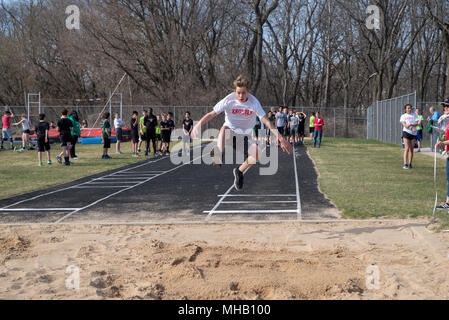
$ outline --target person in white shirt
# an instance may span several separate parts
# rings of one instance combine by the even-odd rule
[[[405,107],[405,113],[401,116],[400,121],[403,126],[403,133],[402,135],[405,148],[403,158],[404,156],[404,164],[403,169],[407,170],[413,168],[412,164],[414,152],[414,146],[417,139],[417,131],[416,127],[417,127],[419,123],[419,119],[417,115],[412,112],[412,107],[409,103]]]
[[[250,84],[248,79],[243,76],[239,76],[234,82],[234,92],[223,99],[215,106],[213,111],[204,116],[195,126],[192,131],[191,135],[192,139],[197,137],[201,127],[221,113],[225,112],[225,122],[220,131],[218,138],[218,144],[219,155],[214,155],[216,160],[218,158],[222,159],[226,137],[225,132],[230,129],[234,134],[243,135],[248,140],[255,125],[257,116],[261,120],[266,127],[270,129],[280,142],[281,149],[291,154],[292,147],[285,138],[281,136],[268,119],[259,101],[254,96],[250,94]],[[248,157],[240,167],[234,169],[234,185],[236,190],[242,190],[243,186],[243,173],[260,159],[261,151],[255,142],[248,146]]]
[[[123,122],[121,118],[120,120],[120,115],[117,113],[115,113],[114,125],[116,138],[117,138],[116,149],[116,154],[122,154],[120,147],[121,142],[123,139],[123,131],[122,133]]]
[[[31,144],[30,139],[29,137],[31,133],[30,130],[30,122],[28,119],[26,114],[22,114],[21,116],[21,120],[19,122],[12,124],[16,126],[22,125],[22,147],[21,151],[25,151],[28,142],[29,143]],[[30,149],[31,151],[31,146]]]

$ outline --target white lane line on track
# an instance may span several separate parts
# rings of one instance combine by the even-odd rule
[[[233,213],[237,214],[248,213],[296,213],[297,211],[297,209],[294,209],[290,210],[221,210],[207,211],[203,211],[203,213],[216,213],[218,214],[223,213],[221,214],[228,213]]]
[[[262,203],[260,204],[269,203],[297,203],[296,199],[295,201],[223,201],[222,204],[247,204]]]
[[[295,197],[298,195],[294,194],[286,195],[285,194],[275,195],[266,195],[262,194],[254,195],[229,195],[225,194],[223,195],[217,195],[217,197]]]
[[[18,212],[37,211],[70,211],[77,210],[80,208],[13,208],[9,209],[0,209],[0,212]]]
[[[41,197],[49,195],[67,190],[81,186],[104,177],[110,176],[113,174],[109,174],[109,175],[94,179],[90,181],[78,184],[77,185],[64,188],[38,195],[31,198],[22,200],[2,208],[0,209],[4,209],[12,207],[25,202],[32,201]],[[126,169],[125,169],[118,172],[126,172],[126,171],[142,167],[146,165],[147,165],[158,162],[164,159],[168,158],[169,157],[164,157],[153,161],[147,162],[132,168]],[[115,174],[117,173],[112,173]]]
[[[113,193],[107,196],[97,200],[88,205],[84,207],[69,213],[55,222],[54,223],[54,224],[58,224],[69,217],[78,212],[84,210],[97,204],[101,202],[119,194],[125,191],[127,191],[150,181],[156,178],[161,176],[179,169],[187,165],[192,163],[196,160],[202,158],[202,156],[201,156],[192,160],[188,163],[176,166],[176,167],[169,170],[163,172],[153,177],[149,178],[146,180],[129,187],[126,188]]]
[[[296,188],[297,208],[297,220],[302,220],[302,211],[300,195],[299,186],[298,176],[297,172],[296,155],[296,149],[293,145],[293,156],[294,168],[295,180]]]

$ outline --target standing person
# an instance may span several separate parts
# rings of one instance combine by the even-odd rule
[[[22,125],[22,147],[21,151],[25,151],[27,144],[28,142],[29,144],[30,127],[30,123],[28,119],[27,120],[27,116],[24,112],[21,116],[21,120],[19,122],[12,124],[16,126]]]
[[[275,125],[276,120],[275,115],[275,108],[273,107],[270,109],[273,111],[269,111],[267,117],[273,127],[277,127]],[[264,130],[266,130],[266,141],[268,147],[270,144],[270,130],[268,127]]]
[[[133,147],[133,157],[140,157],[140,155],[137,150],[138,150],[139,134],[139,124],[138,113],[137,111],[133,111],[133,112],[130,124]]]
[[[309,120],[309,129],[310,137],[311,141],[313,139],[315,127],[314,122],[316,118],[315,115],[317,114],[314,112],[313,111]]]
[[[170,131],[169,125],[167,119],[167,117],[163,112],[161,116],[162,117],[162,121],[160,122],[161,130],[162,142],[161,149],[161,153],[164,154],[168,155],[168,144],[170,140],[170,135],[169,131]]]
[[[169,112],[167,116],[167,121],[169,129],[169,135],[167,151],[167,155],[171,154],[170,153],[171,135],[171,134],[175,128],[175,124],[173,120],[173,113]]]
[[[279,111],[275,116],[276,120],[276,124],[278,132],[283,136],[285,135],[286,120],[287,116],[286,117],[287,111],[287,109],[283,107],[281,107],[280,106]]]
[[[316,148],[316,143],[318,138],[318,148],[320,148],[322,139],[323,132],[324,122],[323,118],[320,117],[320,112],[316,112],[316,116],[314,122],[313,144],[313,148]]]
[[[191,140],[190,136],[194,125],[193,121],[190,117],[192,116],[188,110],[185,114],[185,117],[182,124],[183,132],[183,138],[182,136],[183,144],[183,154],[186,154],[190,156],[190,146]]]
[[[299,120],[298,129],[299,142],[302,144],[304,143],[305,131],[305,122],[307,117],[305,113],[301,112],[298,112],[297,115]]]
[[[50,153],[49,133],[50,127],[49,123],[45,120],[45,114],[41,114],[40,113],[39,118],[40,121],[38,125],[36,125],[35,130],[37,137],[38,156],[39,166],[43,167],[42,157],[42,153],[45,152],[47,153],[47,160],[48,158],[47,164],[50,165],[52,164]]]
[[[431,123],[432,126],[434,126],[438,127],[438,121],[440,117],[440,115],[436,109],[436,108],[432,106],[429,110],[431,116],[427,118],[427,121]],[[435,131],[437,130],[432,130],[431,137],[431,149],[432,153],[434,150],[434,146],[436,143],[438,139],[438,132]]]
[[[256,117],[256,123],[253,129],[253,135],[255,139],[256,142],[258,142],[259,135],[259,131],[261,128],[261,123],[259,117]]]
[[[156,142],[157,154],[160,156],[162,156],[162,150],[161,152],[162,145],[161,128],[160,124],[161,120],[161,116],[159,113],[156,117],[157,121],[156,132]]]
[[[9,139],[11,144],[10,149],[14,151],[13,141],[13,137],[11,127],[11,119],[15,116],[8,109],[2,117],[2,138],[1,145],[0,149],[3,150],[3,142]]]
[[[156,116],[153,115],[153,110],[154,109],[150,108],[147,115],[144,120],[144,125],[146,129],[146,147],[145,156],[149,156],[149,151],[150,141],[152,142],[154,157],[157,155],[156,142],[156,132],[157,120]]]
[[[116,154],[122,154],[121,150],[120,149],[120,145],[123,139],[123,132],[122,130],[123,126],[123,122],[121,118],[120,117],[119,113],[115,113],[114,125],[116,138],[117,138],[116,147]]]
[[[62,157],[64,157],[64,165],[69,166],[71,165],[69,154],[71,148],[72,142],[72,137],[71,133],[73,126],[72,121],[68,119],[68,111],[69,110],[65,109],[61,112],[62,116],[57,125],[60,136],[62,151],[58,156],[56,156],[58,162],[62,165]]]
[[[407,170],[413,168],[412,164],[414,152],[414,147],[417,137],[417,131],[416,127],[419,123],[419,119],[417,115],[412,112],[412,107],[409,103],[404,107],[405,113],[400,117],[400,122],[403,126],[403,130],[402,135],[405,147],[404,154],[403,153],[404,164],[403,169]]]
[[[444,147],[445,152],[449,152],[449,122],[445,122],[444,126],[440,128],[444,129],[445,135],[445,141],[442,141],[438,140],[435,146],[436,149],[442,148]],[[441,203],[437,208],[440,209],[449,209],[449,158],[447,158],[446,163],[446,178],[448,183],[448,187],[447,192],[446,201]],[[445,115],[449,115],[449,98],[443,103],[444,113]]]
[[[423,123],[424,119],[422,115],[421,114],[420,109],[416,108],[415,112],[419,120],[418,126],[416,127],[417,131],[418,150],[417,151],[418,153],[421,152],[421,147],[423,136]]]
[[[77,111],[73,110],[70,115],[69,118],[72,122],[73,126],[71,134],[72,134],[72,146],[70,150],[70,155],[73,160],[77,160],[79,159],[75,151],[75,147],[81,134],[80,125],[79,119]]]
[[[82,122],[82,128],[88,128],[88,123],[86,119],[85,118]]]
[[[56,129],[56,124],[55,126],[54,121],[50,121],[50,129]]]
[[[143,142],[147,140],[146,135],[146,128],[144,124],[146,116],[147,116],[147,112],[148,111],[144,110],[142,111],[142,115],[139,120],[139,131],[140,135],[138,147],[138,153],[142,152],[141,151],[141,146]]]
[[[250,94],[250,82],[245,76],[239,76],[234,82],[234,92],[229,95],[222,100],[215,106],[213,111],[204,116],[195,126],[192,132],[192,138],[196,137],[200,131],[201,127],[221,113],[225,112],[225,122],[220,131],[218,138],[218,150],[219,154],[214,154],[214,158],[222,159],[226,141],[227,130],[231,130],[234,134],[239,135],[246,141],[248,157],[242,165],[233,170],[234,178],[234,186],[236,190],[242,190],[244,181],[244,172],[259,160],[261,151],[256,143],[249,143],[249,138],[251,131],[255,124],[257,115],[261,119],[265,126],[267,126],[280,142],[281,148],[289,153],[292,153],[292,147],[285,138],[281,136],[277,130],[272,126],[260,104],[256,97]]]
[[[289,122],[290,132],[290,142],[294,144],[297,144],[298,140],[299,122],[299,117],[295,114],[297,113],[292,113],[292,116],[291,114]]]
[[[110,116],[110,112],[105,112],[107,113],[104,113],[102,119],[103,117],[102,133],[104,146],[103,144],[103,152],[102,159],[112,159],[108,154],[108,149],[110,149],[111,141],[111,125],[109,121]]]

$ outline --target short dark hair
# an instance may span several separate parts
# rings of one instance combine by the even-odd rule
[[[65,109],[63,109],[61,113],[63,116],[67,116],[68,115],[68,111],[65,107]]]
[[[134,115],[138,115],[138,112],[137,111],[133,111],[132,115],[133,114]]]
[[[189,116],[191,115],[190,111],[188,111],[185,113],[190,115]]]
[[[45,119],[45,115],[46,114],[42,113],[40,114],[39,115],[39,120],[44,120]]]
[[[413,108],[414,107],[410,104],[407,104],[404,106],[404,110],[406,110],[409,105],[412,110]]]
[[[110,113],[109,112],[105,112],[103,115],[103,119],[109,119],[110,115]]]
[[[5,114],[10,115],[11,113],[8,109],[7,111],[6,109]]]
[[[172,118],[173,114],[172,112],[168,112],[168,116],[169,114]]]

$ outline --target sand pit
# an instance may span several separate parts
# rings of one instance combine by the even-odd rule
[[[129,226],[105,226],[77,225],[0,227],[0,299],[449,299],[449,235],[434,233],[427,229],[425,220],[406,220],[389,222],[353,222],[317,224],[294,223],[251,225]],[[66,268],[72,265],[78,267],[80,272],[80,290],[69,290],[66,286]],[[367,267],[377,265],[379,272],[379,289],[367,288]]]

